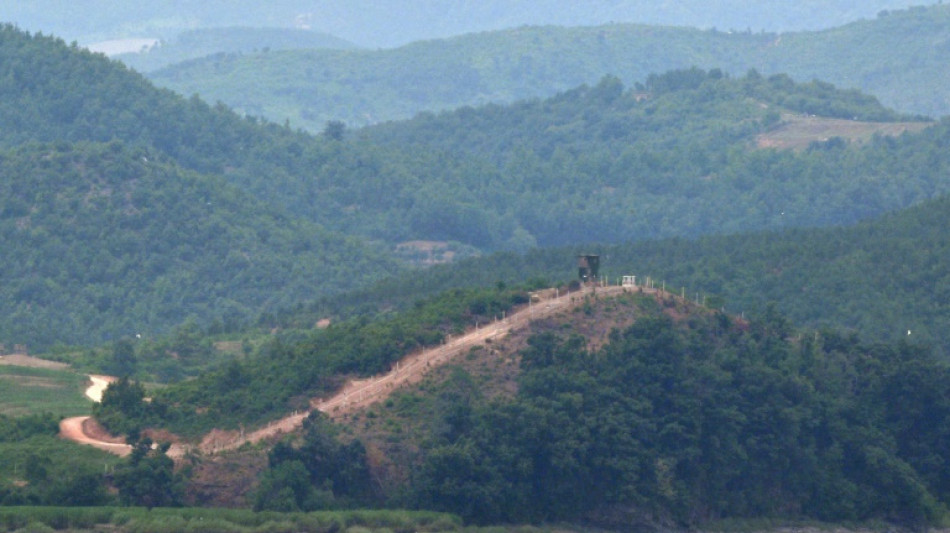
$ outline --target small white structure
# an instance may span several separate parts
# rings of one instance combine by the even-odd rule
[[[636,276],[626,276],[626,275],[622,277],[622,286],[625,287],[629,287],[636,286]]]

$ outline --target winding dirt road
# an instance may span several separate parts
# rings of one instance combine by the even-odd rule
[[[60,424],[60,436],[66,439],[74,441],[81,444],[89,445],[120,456],[125,456],[131,454],[131,447],[127,444],[119,442],[111,442],[104,440],[102,436],[95,436],[96,432],[89,427],[94,421],[88,416],[81,416],[79,417],[73,417],[62,420]]]
[[[102,394],[111,382],[115,382],[118,379],[112,376],[96,375],[89,375],[89,378],[92,383],[90,387],[85,390],[85,395],[93,401],[97,403],[102,401]]]
[[[532,303],[518,311],[475,329],[459,337],[449,338],[440,346],[421,350],[402,359],[387,373],[359,380],[351,380],[330,398],[311,400],[311,407],[337,419],[365,408],[378,401],[383,400],[401,385],[420,381],[429,371],[446,363],[457,355],[489,340],[525,326],[531,321],[547,317],[583,302],[584,296],[593,293],[600,295],[616,295],[628,290],[639,290],[649,293],[658,292],[653,288],[608,286],[604,287],[586,287],[579,291],[562,295],[552,292],[553,297]],[[198,446],[173,445],[167,453],[173,457],[181,457],[190,451],[213,453],[236,449],[247,443],[254,443],[284,433],[290,432],[301,426],[310,411],[302,411],[290,415],[249,433],[217,431],[210,432]],[[62,421],[60,428],[64,438],[91,445],[118,455],[127,455],[131,450],[130,446],[98,438],[93,431],[93,422],[87,417],[75,417]],[[100,401],[102,392],[112,378],[105,376],[89,376],[93,384],[85,393],[95,401]]]
[[[85,444],[122,456],[130,454],[132,450],[130,446],[115,439],[108,439],[101,430],[97,430],[93,421],[90,416],[79,416],[64,419],[60,423],[60,436],[66,439]],[[100,402],[104,391],[108,385],[117,379],[111,376],[91,375],[89,377],[91,384],[85,391],[85,395],[94,402]]]

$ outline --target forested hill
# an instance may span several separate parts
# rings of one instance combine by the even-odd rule
[[[269,468],[253,496],[255,509],[312,510],[329,506],[409,506],[450,511],[479,524],[577,522],[619,528],[697,529],[723,518],[844,521],[882,520],[918,529],[944,521],[950,499],[950,465],[941,460],[950,428],[950,400],[945,389],[950,370],[926,351],[908,344],[872,345],[832,332],[797,331],[776,311],[748,322],[665,295],[658,298],[633,291],[626,294],[580,296],[574,309],[518,327],[459,353],[441,369],[432,368],[422,382],[397,389],[389,398],[348,416],[333,416],[346,433],[321,414],[310,415],[299,438],[283,440],[269,452]],[[368,374],[391,368],[395,360],[516,304],[527,304],[528,294],[516,289],[495,287],[473,291],[454,290],[417,303],[405,312],[337,323],[298,340],[268,342],[257,355],[229,363],[225,369],[156,392],[146,404],[142,387],[116,386],[95,411],[100,421],[123,433],[154,425],[179,431],[225,427],[237,430],[263,413],[289,412],[337,388],[342,372]]]
[[[782,114],[792,112],[880,121],[898,117],[864,94],[838,90],[825,83],[796,84],[785,76],[732,78],[717,71],[687,70],[649,77],[644,88],[626,88],[614,78],[543,101],[459,111],[442,117],[426,117],[364,133],[348,134],[344,128],[328,128],[325,135],[315,137],[239,116],[222,106],[211,107],[196,98],[185,100],[155,88],[120,65],[44,37],[31,37],[7,27],[3,32],[0,116],[13,127],[0,132],[0,143],[9,146],[27,140],[118,140],[167,155],[184,168],[219,175],[260,199],[333,230],[391,243],[417,240],[456,241],[485,251],[594,241],[611,242],[657,237],[846,222],[910,204],[942,191],[944,155],[904,157],[927,164],[912,171],[891,173],[898,159],[880,142],[858,150],[830,142],[825,149],[796,154],[752,150],[756,136],[782,124]],[[926,135],[899,141],[909,152],[926,150],[931,141]],[[866,201],[853,201],[856,189]],[[492,139],[506,139],[506,144],[494,145]]]
[[[587,242],[614,242],[799,226],[843,224],[899,208],[950,190],[945,170],[950,161],[940,148],[948,124],[941,123],[920,133],[896,138],[872,136],[881,123],[847,120],[847,124],[864,131],[866,143],[816,135],[810,148],[798,152],[756,148],[759,141],[798,119],[789,112],[885,121],[897,117],[864,94],[837,90],[825,83],[796,84],[785,76],[762,77],[754,72],[735,80],[718,72],[692,69],[651,76],[642,87],[625,89],[617,78],[605,78],[596,86],[576,89],[547,100],[461,110],[365,129],[356,134],[399,153],[466,154],[466,166],[429,174],[439,178],[419,183],[419,191],[436,203],[414,200],[408,223],[415,232],[431,239],[456,240],[484,247],[519,249],[530,243],[545,246]]]
[[[46,0],[41,4],[11,0],[0,3],[5,20],[31,31],[56,34],[83,44],[110,39],[130,37],[166,38],[183,29],[229,26],[305,27],[339,36],[369,48],[389,47],[414,41],[471,32],[536,24],[589,25],[617,21],[735,29],[782,31],[823,28],[873,16],[882,10],[895,9],[935,1],[895,0],[776,0],[766,3],[749,3],[742,0],[726,0],[712,5],[702,0],[683,0],[674,4],[654,2],[650,0],[588,0],[583,4],[566,4],[557,0],[421,0],[408,9],[395,9],[394,5],[373,0],[323,0],[318,5],[309,0],[273,0],[265,4],[254,0],[206,0],[199,2],[118,3],[113,0],[85,0],[80,4],[67,0]]]
[[[29,145],[0,152],[0,304],[6,310],[0,317],[0,342],[26,344],[32,349],[42,349],[53,343],[98,344],[105,340],[161,334],[190,319],[197,324],[240,324],[266,311],[273,311],[328,292],[350,289],[399,269],[386,251],[290,217],[229,186],[224,180],[182,169],[160,155],[116,141],[105,144],[92,143]]]
[[[391,50],[352,52],[310,50],[211,58],[172,67],[150,74],[155,83],[187,95],[198,93],[210,101],[222,101],[233,107],[317,131],[329,120],[342,120],[354,127],[387,120],[408,118],[424,110],[434,111],[493,102],[504,103],[531,97],[546,97],[582,84],[593,84],[604,75],[615,75],[629,85],[644,81],[649,74],[697,66],[707,69],[719,68],[735,76],[754,68],[767,75],[785,72],[800,83],[818,79],[873,94],[891,108],[938,117],[950,113],[947,88],[950,84],[946,50],[950,37],[950,5],[934,5],[903,10],[883,11],[877,19],[855,22],[823,31],[765,33],[745,31],[747,26],[704,30],[681,27],[616,24],[592,27],[526,27],[415,43]]]
[[[25,34],[10,27],[0,28],[0,192],[0,305],[7,310],[0,319],[0,344],[26,344],[37,350],[55,343],[99,343],[105,339],[166,331],[192,317],[201,325],[214,321],[244,321],[266,309],[274,309],[330,291],[342,290],[400,269],[384,250],[319,227],[236,188],[234,174],[277,181],[279,170],[268,171],[267,154],[285,153],[287,143],[314,141],[311,137],[239,117],[222,107],[212,108],[196,99],[188,101],[153,86],[121,65],[50,38]]]

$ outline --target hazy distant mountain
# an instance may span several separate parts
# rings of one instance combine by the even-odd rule
[[[188,30],[172,39],[158,41],[130,52],[114,54],[106,53],[140,72],[152,71],[168,65],[217,54],[251,53],[295,49],[351,49],[357,47],[354,44],[325,33],[293,28],[258,28],[231,27]],[[130,42],[135,45],[137,39],[118,41],[118,43]],[[89,47],[94,51],[98,51],[95,45]]]
[[[950,6],[943,5],[884,13],[877,18],[827,30],[781,34],[714,31],[672,27],[619,24],[591,27],[531,27],[466,35],[440,41],[424,41],[389,50],[302,50],[273,53],[218,56],[173,66],[150,74],[152,81],[185,95],[198,94],[210,101],[221,101],[244,113],[319,131],[328,120],[341,120],[352,126],[412,117],[415,113],[549,96],[584,83],[595,84],[605,73],[617,76],[630,86],[652,74],[688,67],[719,68],[738,76],[754,68],[765,74],[786,73],[799,81],[824,80],[845,88],[857,88],[878,97],[888,107],[937,117],[950,112]]]
[[[921,3],[913,0],[774,0],[753,3],[743,0],[657,2],[646,0],[587,0],[583,2],[566,2],[562,0],[416,0],[408,2],[392,0],[276,0],[266,2],[253,2],[249,0],[211,0],[199,2],[176,0],[144,3],[115,0],[44,0],[37,2],[2,0],[0,4],[0,19],[15,23],[23,29],[53,34],[85,44],[118,38],[141,37],[168,39],[185,29],[231,26],[263,26],[307,28],[335,35],[367,47],[388,47],[423,39],[439,38],[468,32],[501,29],[528,24],[593,25],[611,22],[625,22],[717,28],[725,30],[780,31],[828,28],[862,18],[869,18],[886,9],[898,9]]]

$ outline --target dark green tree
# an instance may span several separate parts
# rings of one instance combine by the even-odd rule
[[[174,471],[174,461],[165,454],[171,445],[166,443],[154,447],[150,438],[143,438],[132,443],[133,451],[126,463],[115,469],[114,482],[119,492],[120,501],[125,505],[142,506],[149,508],[158,507],[172,507],[181,505],[183,490],[183,477]]]

